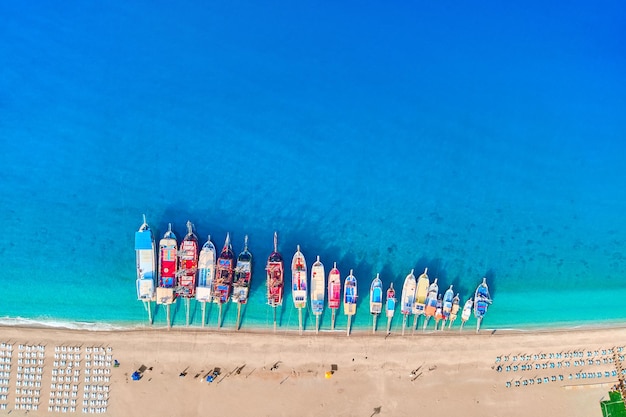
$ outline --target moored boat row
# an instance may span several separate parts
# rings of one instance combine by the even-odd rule
[[[237,304],[237,330],[240,326],[241,308],[249,299],[252,274],[252,255],[248,248],[248,236],[244,241],[244,248],[236,259],[228,233],[219,258],[210,236],[198,252],[198,242],[192,223],[187,221],[187,234],[179,246],[171,225],[160,240],[157,252],[154,236],[144,216],[144,220],[135,236],[136,261],[137,273],[136,286],[138,299],[147,304],[150,323],[152,323],[150,301],[166,306],[168,327],[170,323],[170,305],[182,297],[186,303],[186,321],[188,326],[190,321],[189,306],[191,297],[202,304],[202,327],[206,322],[206,303],[214,303],[219,305],[218,327],[222,325],[222,306],[229,301]],[[325,269],[318,255],[312,266],[310,288],[308,282],[306,260],[298,244],[291,265],[291,290],[294,306],[299,312],[299,332],[303,332],[302,310],[306,309],[309,296],[311,311],[316,319],[315,330],[319,331],[320,318],[324,310],[326,292],[328,297],[328,307],[331,311],[331,329],[335,328],[336,314],[343,302],[343,309],[348,321],[346,334],[350,336],[351,322],[357,310],[358,290],[357,281],[352,269],[345,279],[342,292],[341,274],[335,262],[329,272],[326,285]],[[430,284],[427,267],[416,281],[413,269],[405,278],[400,303],[402,316],[402,334],[404,334],[409,315],[414,315],[413,332],[417,327],[419,316],[424,315],[423,329],[427,328],[431,317],[435,317],[435,330],[450,328],[456,319],[460,308],[459,294],[454,294],[452,284],[443,295],[439,294],[438,278]],[[278,249],[278,235],[274,232],[274,249],[268,257],[266,265],[266,303],[273,308],[274,328],[278,325],[277,310],[282,306],[284,294],[284,260]],[[372,331],[376,332],[377,317],[384,310],[388,320],[387,329],[389,334],[396,305],[396,294],[391,282],[383,305],[383,284],[379,273],[371,282],[369,295],[372,320]],[[461,330],[473,311],[476,318],[478,332],[491,300],[485,277],[472,298],[467,300],[461,313]]]

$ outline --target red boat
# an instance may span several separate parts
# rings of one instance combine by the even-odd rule
[[[328,286],[328,293],[329,307],[332,309],[338,309],[340,305],[341,297],[341,288],[340,273],[336,266],[336,261],[333,267],[329,273]]]
[[[193,232],[193,225],[189,220],[187,223],[187,228],[188,232],[183,241],[180,248],[179,261],[179,271],[177,275],[178,279],[177,281],[176,292],[179,296],[186,298],[191,298],[195,296],[196,281],[196,277],[198,269],[198,240],[196,236]]]
[[[266,267],[267,275],[267,301],[270,306],[275,307],[282,305],[284,282],[284,264],[282,256],[277,249],[277,234],[275,231],[274,236],[274,250],[268,258]]]
[[[223,248],[217,261],[216,274],[213,289],[213,300],[215,303],[222,304],[226,303],[229,299],[233,279],[235,264],[235,258],[231,243],[229,234],[227,234]]]
[[[341,288],[340,273],[336,266],[336,261],[333,267],[329,273],[328,284],[328,293],[329,307],[331,310],[331,329],[334,330],[335,322],[335,318],[336,310],[339,308],[341,300]]]
[[[156,295],[157,304],[166,305],[167,323],[168,327],[171,326],[170,305],[175,302],[176,296],[175,292],[178,262],[177,252],[178,250],[176,235],[172,232],[172,227],[170,222],[167,231],[159,243],[159,268],[158,285]]]
[[[172,231],[170,222],[167,231],[159,243],[159,276],[158,287],[165,288],[174,288],[175,284],[175,280],[177,273],[177,242],[175,234]]]

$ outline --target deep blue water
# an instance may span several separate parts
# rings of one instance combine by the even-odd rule
[[[271,324],[271,313],[264,303],[264,263],[272,248],[272,232],[279,231],[280,248],[288,261],[299,243],[310,265],[318,253],[329,270],[335,260],[343,274],[354,268],[361,294],[356,326],[369,326],[367,289],[378,271],[386,288],[391,280],[399,291],[409,269],[429,268],[431,278],[438,277],[442,291],[452,283],[465,300],[486,275],[494,300],[484,324],[489,327],[568,326],[619,321],[626,317],[625,177],[626,141],[626,6],[619,1],[572,2],[565,8],[530,2],[516,5],[487,2],[482,4],[350,2],[258,3],[245,1],[168,3],[111,1],[104,3],[2,3],[0,9],[6,23],[0,26],[0,159],[0,215],[4,240],[0,247],[4,267],[0,279],[0,317],[55,321],[138,324],[145,322],[145,312],[135,296],[133,235],[144,212],[160,237],[170,221],[181,238],[186,220],[194,222],[201,241],[210,233],[218,249],[229,231],[237,253],[247,233],[255,259],[252,298],[244,316],[243,326]],[[281,324],[284,329],[298,326],[288,291]],[[174,316],[177,325],[185,321],[182,309]],[[164,312],[157,311],[156,324],[165,324]],[[235,322],[231,305],[224,324]]]

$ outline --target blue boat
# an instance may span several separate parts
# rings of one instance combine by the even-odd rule
[[[137,273],[136,284],[136,288],[138,300],[143,301],[147,308],[150,325],[152,324],[151,301],[156,299],[155,285],[156,277],[156,248],[154,236],[146,220],[146,216],[143,214],[143,223],[135,234],[136,267]]]
[[[376,326],[378,315],[382,312],[383,298],[383,285],[378,273],[371,284],[370,291],[370,312],[373,316],[373,334],[376,330]]]
[[[488,287],[486,282],[486,278],[483,278],[482,284],[479,284],[475,292],[474,303],[474,315],[477,319],[477,323],[476,332],[479,332],[482,320],[487,312],[488,306],[492,301],[490,296]]]
[[[383,285],[378,273],[377,275],[371,284],[370,291],[370,313],[375,315],[380,314],[382,310],[383,298]]]
[[[144,215],[142,224],[139,229],[135,234],[136,265],[137,271],[136,287],[137,295],[139,300],[148,302],[154,300],[155,296],[156,262],[156,249],[154,236],[146,220],[146,216]]]
[[[443,324],[441,330],[445,328],[446,321],[450,318],[450,314],[452,310],[454,297],[453,286],[454,285],[450,285],[449,289],[444,293],[443,300],[443,307],[442,311],[443,315]]]

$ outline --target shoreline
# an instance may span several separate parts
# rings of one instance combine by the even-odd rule
[[[537,336],[571,334],[584,334],[603,333],[609,331],[626,331],[626,324],[620,325],[567,328],[525,329],[486,329],[476,332],[468,329],[463,331],[416,330],[415,333],[408,329],[403,336],[400,332],[392,332],[386,335],[384,330],[374,334],[364,330],[353,330],[348,337],[345,330],[320,330],[317,335],[314,330],[305,331],[302,335],[297,329],[285,329],[274,332],[270,329],[242,329],[238,330],[226,328],[174,327],[137,327],[101,329],[90,329],[63,327],[54,327],[41,324],[23,325],[25,324],[13,325],[0,324],[0,329],[31,330],[36,330],[66,332],[73,334],[113,334],[117,335],[132,334],[153,334],[176,335],[180,336],[191,335],[195,337],[204,335],[213,336],[221,335],[225,336],[232,335],[273,337],[277,338],[286,337],[299,339],[316,338],[328,338],[337,339],[340,344],[341,340],[360,339],[406,339],[404,340],[435,338],[451,339],[464,338],[495,338],[507,336]]]
[[[218,327],[213,324],[204,327],[194,324],[189,326],[181,325],[174,325],[169,328],[165,325],[139,322],[92,322],[61,320],[40,320],[17,317],[2,317],[0,321],[0,328],[34,328],[102,332],[154,330],[178,331],[178,330],[203,332],[228,333],[274,334],[293,333],[300,335],[298,327],[290,326],[277,327],[275,332],[272,327],[263,326],[242,326],[239,330],[226,326]],[[481,327],[479,334],[488,333],[496,333],[500,334],[519,333],[533,334],[578,331],[614,329],[626,329],[626,322],[611,321],[602,323],[590,324],[573,324],[567,327],[560,324],[551,326],[531,325],[526,326],[501,328],[493,327]],[[408,324],[405,329],[405,335],[401,336],[401,326],[393,326],[390,333],[397,336],[408,337],[422,335],[448,334],[452,335],[467,334],[476,334],[473,323],[461,330],[458,324],[451,329],[435,330],[431,326],[426,330],[422,330],[419,325],[415,330]],[[381,319],[375,335],[371,331],[371,326],[351,326],[350,336],[362,334],[374,337],[386,337],[385,323]],[[323,328],[319,328],[319,334],[341,335],[346,336],[346,327],[337,327],[333,330]],[[315,335],[315,330],[311,328],[305,328],[302,336]]]

